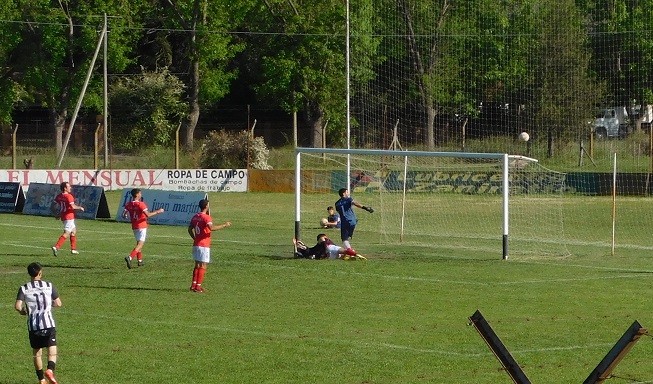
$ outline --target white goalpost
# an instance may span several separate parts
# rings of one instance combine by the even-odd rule
[[[375,214],[358,213],[361,224],[357,225],[356,242],[361,238],[367,243],[477,250],[485,254],[500,254],[503,260],[508,259],[510,238],[511,254],[527,255],[565,252],[558,238],[564,234],[560,198],[564,189],[564,174],[543,168],[535,158],[501,153],[479,153],[320,148],[300,148],[296,149],[295,186],[295,237],[300,239],[303,232],[313,230],[317,233],[325,230],[319,227],[319,218],[325,215],[327,206],[333,206],[340,188],[349,188],[355,201],[375,207]],[[338,241],[340,234],[332,234],[333,241]]]

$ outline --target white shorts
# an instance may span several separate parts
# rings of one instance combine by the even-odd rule
[[[144,242],[146,238],[147,232],[147,228],[142,228],[138,229],[133,229],[134,236],[136,240],[136,241],[140,241]]]
[[[210,247],[193,246],[193,250],[192,252],[194,261],[205,263],[210,263]]]
[[[337,259],[339,256],[339,252],[338,252],[340,248],[339,246],[333,244],[326,246],[326,249],[328,256],[329,259]]]
[[[71,233],[76,229],[75,220],[73,219],[69,219],[71,220],[64,220],[63,223],[63,228],[64,232],[71,232]]]

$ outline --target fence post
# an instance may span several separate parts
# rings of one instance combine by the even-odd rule
[[[18,124],[16,124],[11,136],[12,140],[12,169],[16,169],[17,161],[17,149],[16,151],[17,140],[16,135],[18,127]]]

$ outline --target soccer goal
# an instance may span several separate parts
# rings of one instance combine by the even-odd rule
[[[565,175],[545,168],[535,159],[509,154],[317,148],[297,148],[295,176],[295,237],[309,239],[321,231],[334,231],[330,236],[338,243],[340,239],[338,230],[321,229],[320,219],[326,216],[328,207],[334,205],[340,188],[348,187],[355,201],[374,208],[376,212],[369,214],[361,209],[356,211],[359,221],[356,230],[354,244],[367,243],[424,247],[445,251],[465,249],[508,259],[510,243],[510,256],[536,256],[547,254],[568,254],[563,241],[562,196],[565,186]]]

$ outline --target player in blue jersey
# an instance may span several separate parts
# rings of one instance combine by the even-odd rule
[[[340,228],[341,226],[341,222],[339,214],[336,212],[334,207],[332,206],[328,206],[330,207],[327,207],[328,216],[326,218],[322,218],[321,223],[321,227],[324,228]]]
[[[338,192],[340,198],[334,205],[341,219],[341,239],[343,242],[343,246],[349,255],[356,255],[356,251],[352,249],[350,242],[354,232],[357,222],[357,218],[352,206],[354,206],[365,210],[370,213],[374,212],[373,207],[365,206],[357,202],[350,196],[350,191],[346,188],[341,188]]]
[[[40,384],[46,384],[46,379],[49,384],[57,384],[54,374],[57,357],[57,346],[55,322],[52,313],[52,307],[60,307],[62,303],[57,290],[51,282],[42,280],[43,269],[39,263],[32,263],[26,268],[32,280],[19,288],[14,309],[22,315],[27,316],[27,322],[30,345],[33,351],[33,364]],[[42,348],[47,348],[48,354],[47,371],[43,371]]]

